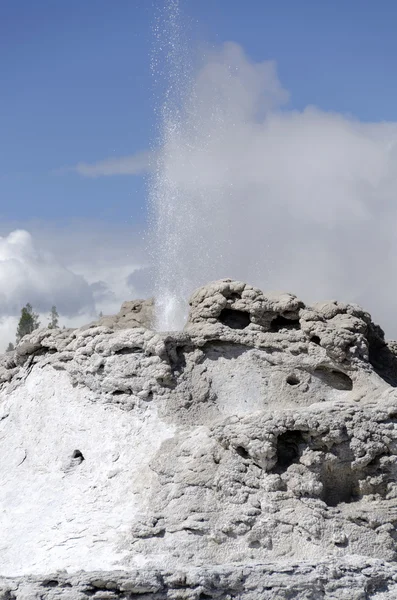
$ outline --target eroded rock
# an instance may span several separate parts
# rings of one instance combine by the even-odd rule
[[[3,583],[3,598],[137,598],[245,598],[395,598],[397,542],[397,376],[395,343],[386,343],[383,332],[359,306],[332,302],[307,306],[291,294],[266,294],[241,282],[222,280],[201,288],[192,296],[190,316],[184,331],[164,334],[143,327],[127,326],[132,312],[77,330],[41,330],[22,340],[14,352],[0,357],[0,500],[1,546],[0,575],[15,578]],[[141,324],[149,325],[149,307],[141,306]],[[67,569],[68,575],[47,575]]]

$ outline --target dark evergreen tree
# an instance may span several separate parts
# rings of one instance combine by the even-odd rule
[[[59,328],[59,315],[57,311],[55,304],[53,307],[52,305],[51,311],[49,317],[49,323],[48,328],[52,329]]]
[[[14,344],[11,342],[10,342],[7,347],[6,352],[10,352],[14,350]]]
[[[18,342],[26,335],[31,333],[38,328],[40,324],[38,314],[35,313],[31,304],[28,303],[21,311],[21,316],[18,324],[16,336],[16,341]]]

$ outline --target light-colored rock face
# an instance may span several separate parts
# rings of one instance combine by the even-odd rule
[[[154,299],[148,299],[146,300],[141,300],[127,301],[123,303],[118,314],[110,316],[103,316],[95,323],[80,329],[83,330],[92,327],[93,325],[102,326],[115,330],[124,329],[129,329],[139,327],[151,328],[154,320]]]
[[[42,330],[24,339],[15,352],[0,357],[0,575],[17,578],[5,585],[3,598],[135,598],[138,593],[148,598],[379,598],[396,598],[397,514],[397,361],[393,345],[384,343],[383,333],[359,307],[332,302],[307,307],[291,294],[266,294],[242,283],[223,279],[195,292],[185,332],[161,333],[119,325],[123,317],[73,331]],[[64,575],[46,586],[42,576],[65,569],[72,575]],[[319,573],[326,573],[322,592]],[[97,574],[76,576],[81,570]]]
[[[119,546],[121,535],[128,535],[131,522],[148,502],[155,475],[149,467],[149,459],[160,447],[163,441],[173,434],[173,427],[159,420],[154,409],[147,412],[144,427],[140,418],[111,405],[100,403],[92,392],[73,386],[67,374],[45,367],[40,374],[35,368],[24,385],[10,394],[2,406],[1,437],[0,446],[2,469],[0,492],[0,505],[5,508],[0,517],[0,527],[6,547],[2,546],[1,561],[3,574],[41,573],[44,565],[52,571],[61,567],[76,571],[83,567],[90,570],[99,569],[105,564],[116,565],[123,553]]]

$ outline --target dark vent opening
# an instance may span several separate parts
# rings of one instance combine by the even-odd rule
[[[221,313],[219,317],[219,321],[223,324],[233,329],[244,329],[250,325],[250,314],[244,311],[236,310],[226,308],[221,311]]]
[[[246,459],[250,457],[250,456],[248,452],[244,447],[240,446],[239,446],[235,448],[236,452],[243,458]]]
[[[334,446],[331,450],[333,456],[332,460],[328,460],[322,465],[322,469],[320,477],[323,486],[322,499],[328,506],[334,507],[342,503],[351,503],[360,500],[359,489],[359,478],[363,477],[364,473],[353,470],[351,465],[354,459],[354,455],[350,447],[350,442],[346,441]]]
[[[189,350],[183,346],[175,346],[175,350],[169,349],[168,354],[171,368],[174,374],[175,373],[181,374],[184,370],[186,366],[186,361],[185,352]]]
[[[226,297],[230,300],[236,301],[241,299],[241,294],[237,292],[232,292],[231,294],[227,295],[225,293],[225,297]]]
[[[378,326],[374,326],[367,334],[368,344],[368,349],[369,361],[377,375],[384,379],[387,383],[393,387],[397,387],[397,357],[391,350],[384,340],[383,335],[383,331]]]
[[[72,458],[81,462],[85,460],[83,455],[81,451],[79,450],[74,450],[72,456]]]
[[[280,435],[277,440],[277,463],[275,469],[276,472],[281,473],[285,472],[293,463],[298,463],[300,456],[300,445],[306,444],[301,431],[297,430],[291,430],[293,431],[288,431]]]
[[[125,355],[132,354],[141,353],[143,352],[142,348],[138,347],[125,347],[115,351],[114,354],[119,355]]]
[[[321,340],[319,336],[315,335],[310,338],[310,341],[317,345],[321,345]]]
[[[322,500],[329,506],[334,507],[342,503],[350,503],[360,500],[357,491],[357,483],[352,472],[351,466],[347,464],[345,465],[339,463],[337,466],[326,465],[322,474],[322,481],[323,487]]]
[[[279,315],[271,321],[271,332],[277,332],[283,329],[293,330],[294,329],[298,330],[300,327],[299,319],[289,319],[281,315]]]
[[[42,584],[40,584],[44,587],[57,587],[59,584],[60,583],[56,580],[44,580]]]
[[[286,381],[288,385],[294,386],[298,385],[300,382],[299,378],[298,377],[296,374],[291,374],[287,377]]]

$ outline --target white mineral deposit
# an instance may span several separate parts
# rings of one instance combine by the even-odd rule
[[[145,301],[124,303],[120,314],[75,330],[40,330],[24,338],[14,351],[0,357],[1,599],[10,599],[207,599],[388,599],[397,598],[396,536],[397,504],[397,345],[385,342],[383,332],[359,306],[333,301],[308,306],[290,293],[265,293],[242,282],[224,279],[198,289],[191,297],[189,319],[183,332],[163,333],[152,330],[153,304]]]

